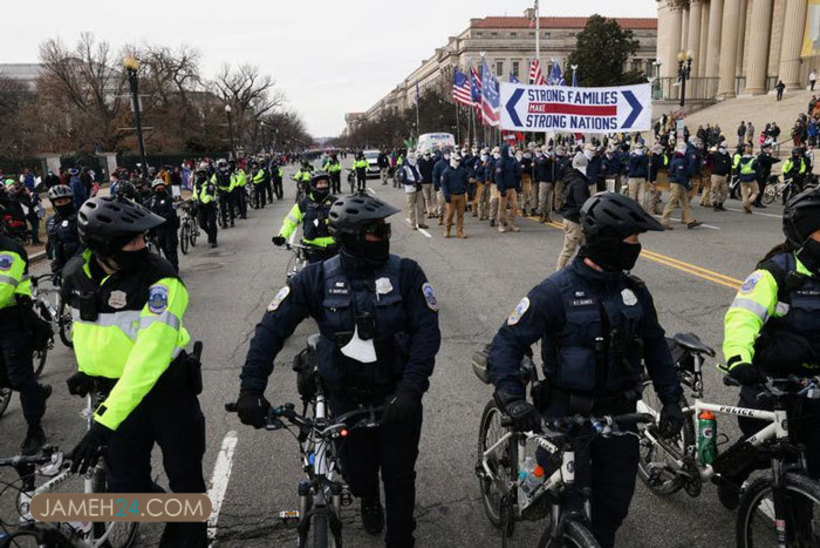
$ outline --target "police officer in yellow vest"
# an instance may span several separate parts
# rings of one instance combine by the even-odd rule
[[[45,401],[51,392],[51,387],[38,384],[35,376],[32,357],[33,351],[32,345],[33,335],[29,319],[31,312],[31,283],[29,279],[29,263],[26,251],[18,242],[5,234],[5,225],[0,221],[0,387],[9,387],[13,390],[19,392],[24,417],[28,425],[28,431],[20,449],[24,455],[32,455],[38,453],[45,442],[45,435],[41,425],[41,420],[45,410]]]
[[[251,180],[254,188],[253,198],[254,198],[252,206],[255,208],[264,208],[266,204],[266,190],[270,195],[270,180],[267,171],[259,166],[258,162],[252,162]]]
[[[783,213],[783,230],[787,241],[772,249],[743,284],[725,316],[725,332],[723,349],[728,364],[722,368],[743,385],[740,394],[740,406],[764,409],[759,398],[763,376],[782,377],[793,375],[803,378],[820,375],[820,188],[803,192],[789,201]],[[820,438],[817,434],[817,426],[820,421],[820,403],[816,400],[800,398],[802,408],[797,416],[788,416],[797,442],[805,444],[808,472],[815,480],[820,476]],[[739,419],[739,426],[747,437],[766,426],[755,420]],[[719,491],[723,503],[730,507],[737,504],[737,493],[727,500],[727,489]],[[750,469],[739,469],[733,478],[739,486],[750,473]]]
[[[338,253],[338,247],[328,228],[330,208],[337,198],[329,193],[330,179],[328,173],[318,172],[311,178],[307,197],[295,204],[284,220],[278,235],[272,238],[273,243],[278,246],[282,246],[298,227],[302,226],[302,245],[309,247],[306,251],[308,260],[312,263],[326,260]]]
[[[233,169],[231,176],[231,192],[233,196],[234,206],[238,211],[239,218],[243,219],[247,219],[247,194],[246,189],[247,179],[247,175],[243,168],[232,161]]]
[[[297,202],[306,195],[308,191],[307,186],[308,185],[313,172],[313,168],[309,161],[303,159],[301,167],[291,178],[296,182],[297,186],[295,201]]]
[[[217,164],[217,169],[211,177],[211,182],[216,185],[219,197],[219,206],[221,217],[221,224],[224,228],[228,228],[228,219],[230,219],[230,226],[233,227],[235,218],[234,207],[234,193],[233,195],[234,183],[230,175],[230,168],[225,160],[219,160]]]
[[[366,185],[367,171],[369,164],[362,151],[357,153],[357,154],[353,164],[353,169],[356,173],[357,185],[357,190],[361,192],[366,190]]]
[[[742,157],[737,157],[733,167],[738,171],[740,180],[741,194],[743,208],[745,213],[751,214],[753,204],[757,196],[758,190],[757,180],[758,170],[758,164],[755,156],[752,155],[752,145],[745,145]]]
[[[342,167],[336,153],[332,153],[330,157],[325,164],[322,169],[330,175],[331,181],[331,186],[330,193],[337,194],[341,192],[340,174],[342,169]]]
[[[204,169],[199,169],[196,174],[196,180],[194,186],[193,199],[198,202],[197,211],[199,224],[207,234],[209,243],[213,249],[218,246],[217,241],[218,228],[217,217],[217,201],[218,199],[216,183],[211,180]]]
[[[202,472],[202,459],[205,448],[205,424],[197,396],[202,387],[198,361],[184,351],[191,339],[182,322],[189,300],[185,286],[169,263],[164,259],[147,251],[144,232],[160,224],[164,220],[136,203],[114,197],[95,197],[84,203],[79,212],[78,231],[87,250],[66,265],[61,294],[72,309],[74,350],[79,371],[68,379],[69,393],[83,396],[96,389],[108,394],[94,412],[91,427],[71,453],[71,471],[83,473],[104,453],[108,474],[108,491],[118,493],[142,493],[152,491],[151,452],[155,442],[162,449],[164,466],[172,492],[204,493],[206,488]],[[207,546],[206,523],[167,523],[160,546]]]
[[[803,148],[797,147],[792,150],[792,156],[785,161],[782,167],[782,174],[785,179],[791,179],[797,188],[795,192],[800,192],[803,187],[803,182],[807,169],[806,162],[803,155]],[[783,199],[785,204],[789,197],[785,193]]]

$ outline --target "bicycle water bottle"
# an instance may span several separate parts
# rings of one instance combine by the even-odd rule
[[[518,484],[521,489],[527,494],[527,489],[526,480],[528,475],[533,471],[535,466],[535,460],[531,457],[526,457],[525,462],[519,470],[518,475]]]
[[[522,468],[519,472],[518,481],[520,487],[526,495],[530,495],[544,480],[544,469],[531,457],[527,457]]]
[[[700,462],[705,465],[712,463],[717,455],[717,447],[716,443],[717,427],[716,418],[714,414],[709,411],[702,411],[698,416],[698,451]]]

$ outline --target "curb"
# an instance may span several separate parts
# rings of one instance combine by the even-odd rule
[[[39,251],[29,256],[29,262],[31,263],[38,262],[46,258],[46,252],[44,251]]]

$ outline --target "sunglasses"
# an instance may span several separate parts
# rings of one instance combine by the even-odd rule
[[[392,233],[391,230],[391,223],[379,223],[377,224],[372,224],[365,226],[362,230],[362,234],[367,235],[371,235],[377,238],[382,240],[390,238]]]

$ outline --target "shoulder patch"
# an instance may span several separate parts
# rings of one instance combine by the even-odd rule
[[[428,307],[433,311],[438,311],[439,307],[435,293],[434,289],[430,283],[424,283],[422,286],[422,292]]]
[[[161,314],[167,307],[169,289],[164,285],[158,284],[150,287],[148,300],[147,302],[149,311],[155,314]]]
[[[621,291],[622,300],[625,305],[630,306],[635,306],[638,302],[637,296],[635,294],[631,289],[626,288]]]
[[[267,312],[273,312],[277,310],[280,305],[287,297],[290,293],[291,289],[290,286],[286,285],[279,290],[267,307]]]
[[[9,254],[0,254],[0,271],[6,271],[10,270],[14,262],[14,256]]]
[[[518,304],[507,319],[507,325],[513,326],[517,324],[523,316],[528,310],[530,306],[530,301],[528,297],[524,297]]]
[[[759,272],[754,272],[746,279],[741,287],[740,292],[746,294],[752,292],[762,277],[762,274]]]

